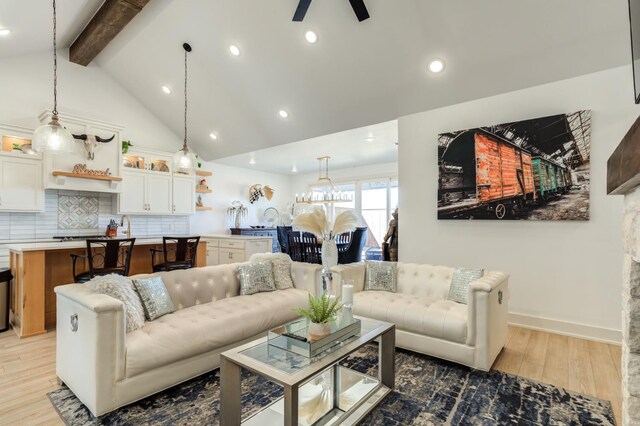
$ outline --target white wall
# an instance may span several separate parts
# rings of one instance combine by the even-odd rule
[[[160,149],[174,152],[181,146],[181,140],[129,93],[100,68],[94,65],[84,67],[69,62],[66,57],[68,51],[60,50],[58,54],[58,110],[62,113],[68,113],[125,126],[122,136],[123,140],[130,139],[134,146]],[[49,52],[3,59],[0,68],[0,122],[31,127],[39,126],[37,118],[42,111],[53,108],[52,56]],[[166,102],[181,102],[178,98],[167,97]]]
[[[274,207],[281,213],[285,212],[286,206],[290,201],[290,185],[289,176],[273,173],[264,172],[246,168],[239,168],[220,164],[213,162],[204,162],[202,168],[213,172],[213,176],[206,178],[208,186],[214,191],[210,194],[202,194],[204,205],[213,207],[213,211],[201,211],[191,218],[191,233],[203,235],[210,234],[224,234],[229,233],[229,223],[227,219],[226,211],[234,200],[239,200],[249,208],[248,217],[242,226],[257,225],[263,225],[262,217],[265,210],[270,207]],[[249,187],[254,184],[268,185],[276,191],[272,199],[268,202],[264,196],[253,204],[249,204]]]
[[[606,161],[640,112],[640,108],[633,103],[632,77],[630,67],[624,67],[403,117],[399,120],[399,178],[400,184],[399,253],[401,261],[437,263],[455,266],[476,266],[510,273],[511,296],[509,309],[512,321],[531,326],[554,329],[562,332],[612,340],[620,339],[622,246],[621,241],[622,197],[606,196]],[[590,202],[591,221],[585,222],[477,221],[440,221],[436,220],[437,198],[437,134],[445,132],[576,111],[581,109],[592,109],[591,189]]]

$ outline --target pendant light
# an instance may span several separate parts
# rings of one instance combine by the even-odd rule
[[[183,47],[185,51],[185,73],[184,96],[184,142],[182,147],[174,156],[174,170],[176,171],[193,169],[195,164],[195,160],[193,155],[189,149],[187,139],[187,82],[188,71],[187,64],[187,55],[192,49],[188,43],[184,43]]]
[[[38,127],[33,134],[32,147],[33,151],[42,152],[47,151],[57,153],[74,152],[75,144],[72,134],[68,131],[59,123],[57,107],[57,45],[56,34],[57,30],[56,13],[56,0],[53,0],[53,61],[54,103],[51,120],[48,124]]]

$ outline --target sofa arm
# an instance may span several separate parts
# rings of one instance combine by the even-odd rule
[[[352,281],[354,287],[353,291],[354,293],[363,291],[365,278],[365,266],[364,262],[338,265],[331,268],[333,289],[336,295],[340,297],[341,295],[342,285],[344,281]]]
[[[468,298],[468,327],[467,344],[475,347],[475,367],[486,371],[490,369],[495,359],[506,343],[508,327],[508,274],[501,272],[488,272],[485,276],[471,283],[469,287]]]
[[[313,295],[317,295],[319,290],[317,289],[321,288],[321,265],[299,262],[292,262],[291,267],[291,275],[295,288],[306,290]]]
[[[97,417],[116,408],[115,383],[125,378],[125,329],[124,306],[121,301],[106,295],[96,293],[81,283],[54,287],[57,298],[56,374]]]

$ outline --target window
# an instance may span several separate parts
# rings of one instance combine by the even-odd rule
[[[343,182],[336,185],[337,190],[352,196],[353,201],[335,204],[335,215],[345,210],[352,209],[361,219],[359,226],[367,226],[370,230],[365,245],[365,250],[372,247],[380,248],[387,230],[391,215],[398,205],[398,178],[381,178],[352,182]],[[329,186],[311,186],[310,191],[319,197],[322,192],[330,190]]]

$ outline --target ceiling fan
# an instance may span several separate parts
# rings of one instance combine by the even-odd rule
[[[366,7],[363,0],[349,0],[350,3],[359,21],[362,22],[370,17]],[[293,21],[298,22],[303,21],[312,0],[299,0],[299,2],[293,17]]]

